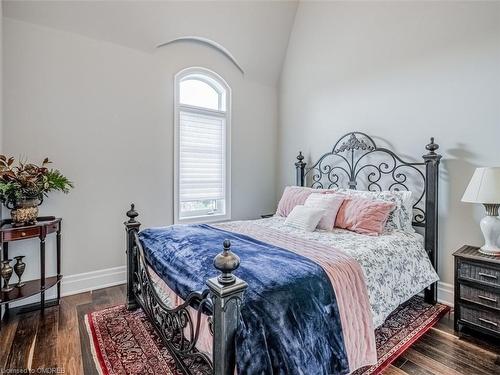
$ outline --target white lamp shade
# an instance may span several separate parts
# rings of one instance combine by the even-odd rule
[[[462,198],[463,202],[490,204],[496,204],[500,203],[500,167],[484,167],[476,169]]]

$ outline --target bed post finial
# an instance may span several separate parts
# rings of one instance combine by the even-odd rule
[[[303,162],[304,158],[301,151],[300,151],[298,156],[295,158],[298,160],[295,164],[296,168],[296,185],[299,186],[304,186],[305,184],[305,168],[306,164],[307,163]]]
[[[438,202],[438,193],[439,171],[440,160],[442,156],[435,151],[439,149],[439,145],[434,142],[434,137],[431,137],[430,142],[425,147],[429,152],[423,156],[426,168],[425,189],[426,198],[425,199],[425,248],[433,266],[437,271],[438,263]],[[424,298],[426,302],[434,304],[437,302],[437,290],[436,283],[434,283],[424,290]]]
[[[434,137],[431,137],[430,139],[430,143],[426,145],[426,149],[430,152],[425,156],[437,155],[435,151],[438,149],[439,149],[439,145],[434,142]]]
[[[226,239],[223,243],[223,252],[218,254],[214,259],[214,267],[222,272],[217,279],[222,285],[228,285],[232,284],[236,281],[236,277],[231,273],[239,267],[240,261],[239,257],[231,251],[230,247],[231,245],[230,241]]]
[[[137,262],[135,242],[135,237],[139,230],[141,224],[136,219],[139,214],[135,209],[134,203],[132,203],[130,209],[125,213],[129,220],[124,223],[126,231],[126,238],[127,246],[126,244],[127,264],[127,307],[129,310],[134,309],[138,306],[133,288],[134,275],[137,269]]]
[[[214,267],[223,273],[217,277],[211,278],[207,282],[211,295],[213,306],[212,324],[213,340],[213,356],[214,374],[221,375],[233,375],[235,366],[235,336],[240,320],[240,306],[242,296],[248,284],[231,273],[238,268],[240,263],[239,257],[230,251],[231,244],[229,240],[223,241],[223,251],[214,258]]]
[[[133,203],[131,203],[131,209],[126,212],[126,216],[130,218],[129,219],[127,223],[134,223],[136,222],[135,218],[139,215],[135,209],[135,204]]]

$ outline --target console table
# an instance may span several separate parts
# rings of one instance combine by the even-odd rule
[[[9,309],[9,303],[16,301],[35,295],[40,294],[40,303],[30,305],[30,309],[39,308],[43,311],[46,306],[51,306],[59,304],[60,298],[60,283],[62,278],[61,271],[61,225],[62,219],[53,217],[39,217],[36,224],[32,225],[16,227],[12,225],[12,220],[3,220],[0,225],[0,245],[2,249],[2,259],[9,259],[9,243],[11,242],[35,238],[39,238],[40,264],[40,278],[28,281],[22,281],[26,284],[19,288],[15,286],[11,292],[0,292],[0,315],[2,306],[5,307],[5,314]],[[47,277],[45,267],[46,260],[45,253],[45,241],[48,234],[56,233],[56,263],[57,275],[53,276]],[[57,298],[47,301],[45,299],[45,291],[57,284]]]

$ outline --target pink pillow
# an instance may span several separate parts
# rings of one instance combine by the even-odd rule
[[[331,189],[316,189],[308,187],[292,186],[286,186],[277,207],[276,215],[284,217],[287,217],[296,205],[303,205],[310,194],[315,193],[331,193],[335,191]]]
[[[395,209],[396,205],[392,202],[381,201],[358,197],[351,197],[346,199],[345,199],[337,214],[335,225],[337,227],[350,230],[358,233],[370,235],[379,235],[383,232],[385,224],[391,212]]]
[[[311,188],[294,186],[286,186],[277,208],[276,215],[284,217],[287,217],[296,205],[304,205],[306,200],[313,191]]]
[[[334,227],[337,214],[344,200],[345,195],[337,194],[311,193],[304,203],[304,207],[310,207],[323,209],[326,210],[318,224],[317,228],[327,230],[332,230]]]

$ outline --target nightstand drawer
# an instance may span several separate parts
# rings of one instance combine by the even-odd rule
[[[477,264],[465,262],[461,262],[460,266],[458,270],[458,277],[461,278],[471,280],[478,281],[496,286],[500,286],[500,270],[498,270]]]
[[[460,319],[465,323],[469,323],[474,325],[479,326],[495,333],[500,333],[500,314],[496,312],[485,311],[483,310],[478,310],[461,305],[460,308]]]
[[[468,301],[477,303],[486,306],[500,309],[500,291],[496,293],[475,288],[475,287],[465,285],[461,284],[460,287],[460,298]]]

